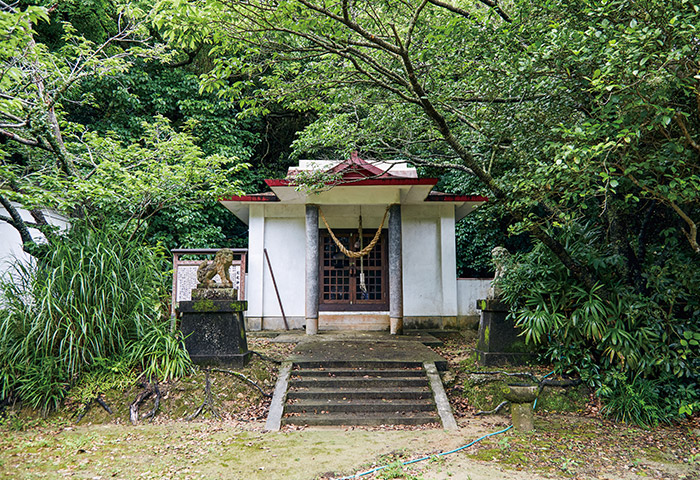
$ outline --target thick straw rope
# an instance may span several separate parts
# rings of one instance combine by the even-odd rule
[[[319,212],[324,224],[335,243],[342,253],[351,258],[358,258],[363,257],[370,253],[379,240],[390,206],[387,206],[382,221],[371,242],[365,247],[359,251],[355,252],[348,249],[339,241],[331,229],[322,211],[319,206]]]

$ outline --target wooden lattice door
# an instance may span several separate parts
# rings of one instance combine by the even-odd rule
[[[321,288],[319,306],[320,310],[352,310],[383,311],[388,310],[387,245],[386,238],[386,232],[382,231],[380,239],[370,253],[361,259],[355,259],[349,258],[343,254],[326,231],[320,231],[320,282]],[[360,249],[359,235],[357,231],[333,230],[336,236],[344,246],[355,252]],[[362,245],[368,245],[374,236],[375,230],[368,233],[363,233],[363,240]],[[366,291],[362,290],[360,275],[364,271]]]

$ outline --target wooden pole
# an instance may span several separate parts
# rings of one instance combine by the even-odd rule
[[[286,318],[278,289],[273,271],[268,254],[267,250],[268,249],[264,248],[264,253],[270,272],[276,294],[282,315],[286,330],[289,330],[289,326]]]

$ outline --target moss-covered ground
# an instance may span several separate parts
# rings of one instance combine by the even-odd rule
[[[111,479],[323,479],[341,477],[387,464],[385,468],[363,478],[422,480],[461,479],[475,480],[563,478],[607,479],[667,478],[677,480],[700,479],[700,454],[698,421],[646,430],[600,419],[597,402],[584,387],[546,389],[540,398],[533,432],[525,434],[511,430],[484,440],[457,453],[442,457],[434,455],[460,447],[482,435],[508,427],[510,421],[507,409],[496,415],[475,417],[475,411],[490,409],[500,402],[500,380],[491,382],[474,381],[472,372],[480,369],[474,362],[474,333],[446,336],[444,346],[435,349],[449,360],[449,371],[443,376],[460,428],[457,432],[417,428],[288,429],[277,433],[263,433],[268,400],[236,377],[217,372],[211,373],[212,395],[220,420],[207,411],[191,423],[184,420],[205,400],[203,372],[160,386],[163,396],[157,416],[151,420],[141,419],[135,427],[129,421],[129,405],[143,388],[134,384],[123,389],[111,388],[103,396],[115,413],[110,415],[94,403],[78,424],[75,415],[85,410],[81,395],[75,394],[61,411],[44,418],[18,406],[6,411],[0,423],[0,479],[71,478]],[[254,356],[250,366],[240,371],[270,393],[274,387],[277,366]],[[270,357],[284,358],[293,346],[271,343],[263,338],[249,338],[251,348]],[[541,376],[551,371],[546,365],[504,369],[509,372],[528,371]],[[430,459],[403,467],[402,462],[426,456]],[[153,407],[152,399],[140,408],[143,413]]]

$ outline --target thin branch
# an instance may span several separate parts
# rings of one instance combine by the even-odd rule
[[[478,0],[482,3],[494,9],[495,12],[505,21],[509,23],[513,22],[512,21],[510,17],[503,11],[495,0]]]
[[[8,139],[27,146],[32,147],[39,148],[48,151],[52,152],[53,150],[48,146],[41,141],[25,138],[18,135],[13,132],[8,131],[0,128],[0,135]]]
[[[422,11],[425,7],[429,0],[423,0],[414,13],[414,14],[409,25],[404,44],[404,49],[409,50],[412,40],[412,36],[416,25],[417,25],[418,19]]]
[[[700,146],[691,136],[680,114],[675,114],[674,118],[676,122],[680,127],[683,134],[687,141],[691,146],[694,149],[700,154]]]
[[[475,413],[475,416],[491,415],[496,414],[507,405],[510,403],[507,401],[503,401],[495,408],[491,410],[485,411],[479,411]]]
[[[223,373],[234,376],[240,378],[255,388],[262,395],[267,398],[271,398],[272,395],[265,392],[262,389],[258,384],[243,374],[231,370],[216,368],[211,368],[211,371]]]
[[[28,229],[28,224],[24,221],[19,213],[12,203],[4,196],[0,194],[0,203],[11,217],[2,216],[0,218],[14,227],[18,232],[25,247],[35,243],[33,238]]]
[[[494,98],[478,96],[463,98],[458,97],[453,99],[458,102],[469,103],[494,103],[499,104],[516,103],[520,103],[526,101],[531,101],[547,97],[543,94],[537,94],[535,95],[527,96],[505,97],[496,97]]]
[[[463,9],[453,5],[447,2],[444,2],[440,0],[428,0],[432,5],[440,7],[462,16],[468,19],[473,20],[473,16],[467,11]]]
[[[674,201],[662,196],[653,190],[651,188],[641,184],[633,175],[629,174],[625,176],[630,179],[636,186],[650,194],[654,198],[669,206],[685,221],[689,228],[689,230],[682,230],[692,248],[696,253],[700,253],[700,244],[698,244],[697,236],[698,232],[697,225]]]
[[[383,49],[396,55],[401,55],[401,50],[396,46],[365,30],[358,24],[349,19],[345,19],[337,15],[325,8],[315,5],[307,0],[299,0],[301,4],[331,19],[344,25],[362,36],[368,41],[382,47]]]

